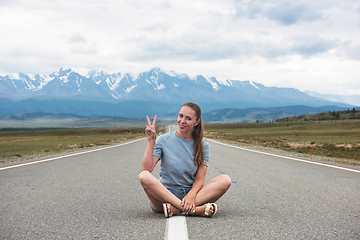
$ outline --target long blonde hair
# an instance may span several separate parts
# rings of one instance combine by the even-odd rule
[[[192,136],[194,140],[194,161],[196,166],[203,165],[204,165],[204,156],[203,137],[203,133],[204,129],[201,112],[201,108],[196,104],[191,102],[187,102],[181,107],[187,106],[194,110],[195,112],[196,120],[200,120],[198,124],[194,127],[192,132]]]

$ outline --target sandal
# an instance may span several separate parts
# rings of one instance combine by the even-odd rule
[[[171,208],[171,204],[169,203],[163,203],[163,208],[165,217],[167,218],[173,216],[173,214]],[[169,210],[168,208],[169,205]]]
[[[205,213],[206,217],[210,217],[216,214],[218,209],[217,205],[214,203],[207,203],[205,208],[204,215]],[[213,214],[210,214],[210,211],[212,205],[213,207]]]
[[[204,213],[205,217],[210,217],[216,214],[218,209],[217,205],[214,203],[208,203],[204,204],[205,206],[205,208]],[[197,216],[204,216],[202,215],[197,215],[195,211],[195,208],[194,210],[188,213],[186,213],[186,215]],[[210,214],[210,211],[212,205],[213,207],[213,214]]]

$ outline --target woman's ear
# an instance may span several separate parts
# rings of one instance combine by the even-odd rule
[[[196,123],[195,127],[199,125],[197,124],[199,124],[201,120],[199,118]]]

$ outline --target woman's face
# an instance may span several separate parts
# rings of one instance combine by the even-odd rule
[[[180,110],[179,117],[178,115],[177,121],[180,132],[188,132],[188,131],[192,132],[193,128],[197,125],[199,124],[200,120],[201,119],[197,120],[195,114],[196,112],[191,108],[187,106],[183,106]]]

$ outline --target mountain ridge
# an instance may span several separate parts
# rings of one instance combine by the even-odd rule
[[[7,114],[15,115],[25,113],[39,112],[61,114],[76,114],[84,116],[102,115],[141,119],[148,115],[156,114],[164,116],[177,112],[182,104],[189,101],[199,103],[204,113],[220,109],[238,109],[280,107],[302,105],[311,107],[334,106],[351,109],[354,105],[326,100],[312,96],[293,88],[267,87],[259,83],[251,81],[225,80],[218,80],[214,77],[205,77],[200,75],[190,78],[186,73],[166,72],[158,68],[154,68],[149,71],[140,73],[136,76],[128,73],[108,73],[102,70],[92,70],[83,75],[68,68],[62,68],[58,71],[50,74],[27,75],[20,73],[0,77],[0,115]]]
[[[0,97],[18,101],[31,98],[40,99],[52,99],[56,98],[86,100],[108,101],[125,100],[147,100],[178,103],[186,101],[203,102],[208,102],[210,97],[213,102],[217,102],[231,104],[235,102],[238,106],[240,102],[245,103],[240,107],[259,107],[264,106],[291,105],[303,103],[306,105],[326,105],[331,102],[320,98],[312,97],[305,93],[293,88],[286,88],[266,87],[262,84],[251,81],[228,80],[220,81],[213,77],[208,78],[201,75],[191,78],[186,74],[180,74],[173,72],[167,73],[159,68],[154,68],[147,72],[142,72],[136,78],[128,73],[122,74],[121,72],[109,74],[101,70],[95,70],[89,71],[87,75],[82,75],[70,69],[61,69],[57,72],[46,74],[27,75],[21,73],[9,75],[0,78],[0,87],[1,85]]]

